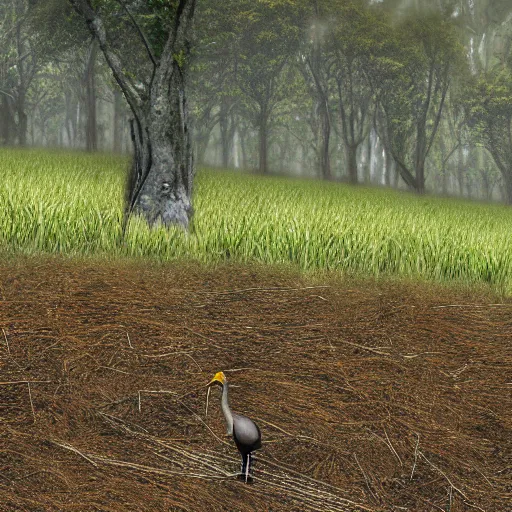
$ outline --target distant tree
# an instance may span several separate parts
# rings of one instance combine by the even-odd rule
[[[40,59],[30,28],[29,21],[32,9],[32,3],[27,0],[6,0],[0,8],[0,96],[0,110],[3,120],[0,127],[0,138],[7,143],[12,143],[16,137],[19,146],[25,146],[27,142],[28,116],[26,111],[28,91],[40,67]],[[14,128],[16,134],[12,133]]]
[[[500,67],[489,73],[482,73],[467,90],[466,109],[467,122],[477,140],[488,150],[501,174],[505,190],[505,196],[508,204],[512,204],[512,72],[507,68]]]
[[[233,148],[233,141],[236,128],[237,107],[241,99],[241,93],[236,81],[236,57],[237,53],[236,36],[233,25],[236,9],[223,1],[212,0],[199,3],[195,19],[197,37],[195,43],[194,57],[191,69],[191,98],[194,132],[198,147],[198,157],[202,160],[212,132],[215,127],[219,127],[222,166],[226,168],[230,165],[230,158]]]
[[[330,156],[330,147],[332,127],[329,83],[332,78],[332,56],[328,50],[328,41],[332,11],[331,4],[319,0],[314,0],[310,6],[310,25],[307,29],[302,46],[299,51],[300,55],[298,62],[298,66],[303,76],[306,86],[313,101],[309,122],[313,136],[313,144],[317,159],[318,175],[325,179],[332,179],[332,174]]]
[[[142,214],[151,226],[160,221],[165,225],[176,224],[188,229],[192,214],[191,196],[194,170],[188,123],[188,115],[185,88],[188,74],[190,46],[190,32],[196,0],[148,0],[142,3],[136,0],[103,1],[101,11],[89,0],[69,0],[92,34],[96,38],[116,81],[123,92],[132,112],[131,133],[135,153],[132,172],[127,196],[126,217],[133,213]]]
[[[367,9],[362,1],[353,0],[339,2],[334,12],[336,17],[334,26],[331,33],[330,44],[334,62],[334,94],[337,100],[341,132],[347,161],[346,166],[350,181],[353,185],[358,182],[356,155],[359,147],[367,135],[371,125],[370,120],[374,94],[368,72],[372,56],[377,52],[380,40],[388,36],[383,34],[389,27],[383,26],[380,20],[371,11]]]
[[[286,81],[281,79],[286,65],[296,54],[299,42],[303,35],[304,12],[304,2],[295,0],[279,0],[254,2],[246,0],[236,0],[233,5],[232,17],[233,29],[236,35],[236,79],[239,87],[248,100],[245,105],[259,136],[259,171],[265,174],[268,170],[268,141],[271,124],[279,104],[286,99],[288,94]]]
[[[400,175],[409,188],[419,193],[425,192],[425,161],[431,149],[439,127],[451,80],[463,58],[463,52],[452,23],[439,13],[433,12],[421,17],[405,18],[398,24],[386,45],[386,50],[376,55],[372,69],[373,86],[377,96],[377,128],[385,147],[392,155]]]

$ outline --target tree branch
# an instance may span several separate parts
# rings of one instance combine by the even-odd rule
[[[123,8],[128,15],[133,25],[136,29],[145,47],[149,57],[152,62],[154,67],[158,66],[157,65],[155,58],[152,51],[149,43],[145,35],[139,25],[123,0],[116,0]]]
[[[108,41],[107,35],[103,21],[99,14],[92,8],[90,0],[69,0],[71,4],[79,15],[83,17],[92,35],[97,38],[106,60],[113,73],[114,77],[124,94],[134,114],[138,117],[140,116],[140,108],[143,102],[133,83],[127,77],[123,72],[121,62],[117,55],[113,52]]]

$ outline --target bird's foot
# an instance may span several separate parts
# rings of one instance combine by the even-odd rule
[[[237,475],[237,479],[247,484],[253,484],[254,482],[254,480],[252,476],[250,475],[246,475],[244,474],[240,473]]]

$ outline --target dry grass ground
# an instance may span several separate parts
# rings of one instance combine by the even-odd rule
[[[507,512],[512,504],[512,300],[494,297],[491,292],[460,290],[415,284],[312,280],[287,271],[228,266],[207,270],[197,266],[148,267],[44,260],[0,264],[0,511],[340,511],[379,510]],[[217,394],[213,396],[205,419],[205,385],[218,370],[224,370],[233,385],[231,400],[233,408],[254,418],[261,427],[264,445],[257,456],[254,485],[244,485],[231,475],[240,467],[234,444],[226,439]]]

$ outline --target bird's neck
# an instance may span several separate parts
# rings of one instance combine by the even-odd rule
[[[233,417],[229,406],[228,399],[228,385],[226,382],[223,386],[222,390],[221,407],[226,421],[227,431],[228,436],[233,434]]]

